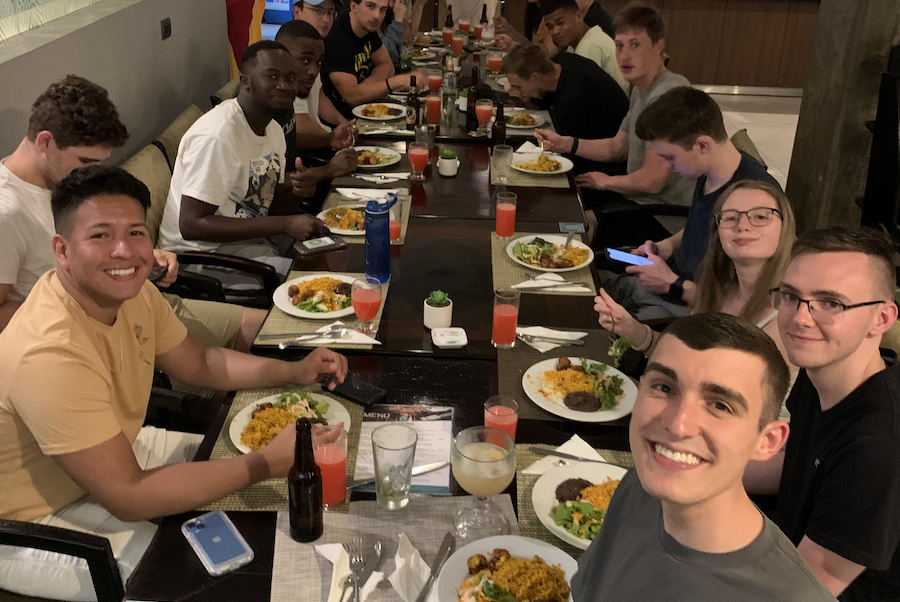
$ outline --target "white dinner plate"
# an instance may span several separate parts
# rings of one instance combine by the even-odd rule
[[[241,442],[241,435],[251,419],[251,414],[255,408],[264,403],[277,401],[280,395],[276,394],[261,399],[250,404],[235,415],[229,427],[229,437],[237,449],[243,453],[248,453],[253,451]],[[318,400],[324,400],[330,404],[329,410],[324,416],[325,420],[330,424],[344,423],[343,429],[349,433],[351,421],[349,413],[338,400],[314,393],[310,393],[311,397]]]
[[[286,313],[302,318],[319,319],[325,320],[338,318],[355,314],[352,305],[338,311],[326,312],[310,312],[300,309],[293,305],[292,301],[287,292],[290,285],[322,277],[329,277],[344,282],[351,283],[355,280],[353,277],[331,273],[318,273],[293,279],[285,282],[276,289],[273,295],[273,301],[274,305]]]
[[[553,154],[548,154],[549,157],[561,163],[560,170],[549,172],[544,172],[528,170],[519,167],[520,164],[529,161],[536,161],[541,154],[539,153],[514,153],[512,165],[512,169],[527,174],[539,176],[556,175],[565,173],[572,170],[574,166],[573,162],[569,159],[561,155]]]
[[[429,51],[425,50],[417,57],[415,51],[412,56],[412,61],[428,61],[437,57],[436,53]]]
[[[534,238],[541,238],[550,243],[558,245],[565,245],[566,240],[566,236],[548,235],[531,235],[512,240],[507,246],[506,250],[509,257],[517,263],[527,268],[547,272],[567,272],[589,267],[594,259],[594,254],[591,248],[587,245],[580,241],[573,239],[571,245],[578,248],[586,250],[588,254],[587,260],[583,263],[578,265],[566,268],[546,268],[532,265],[516,257],[513,252],[514,245],[519,242],[527,243],[531,242]]]
[[[355,204],[351,205],[342,205],[323,210],[316,216],[320,219],[324,221],[327,213],[333,209],[341,208],[350,209],[355,209],[360,210],[365,213],[366,204]],[[359,236],[365,234],[365,230],[347,230],[329,226],[329,229],[332,233],[344,236]]]
[[[534,511],[543,525],[558,538],[580,549],[587,549],[592,540],[582,539],[568,532],[565,528],[556,525],[551,512],[558,504],[555,494],[556,487],[567,479],[576,478],[583,478],[595,484],[603,483],[607,478],[622,480],[627,471],[623,468],[609,464],[593,462],[582,462],[554,468],[542,474],[534,484],[532,492],[532,503]]]
[[[536,363],[526,370],[522,378],[522,385],[526,395],[540,407],[553,414],[578,422],[591,423],[612,421],[631,414],[637,395],[637,387],[629,377],[611,366],[607,367],[606,374],[618,376],[623,379],[622,388],[624,392],[616,407],[611,410],[588,412],[573,410],[564,405],[561,399],[557,400],[544,394],[541,390],[544,383],[543,373],[547,371],[554,370],[559,358],[552,358]],[[573,365],[581,365],[581,357],[568,357]],[[592,362],[605,363],[589,358]]]
[[[540,115],[520,110],[510,110],[507,115],[507,119],[513,115],[524,113],[528,113],[534,118],[535,124],[533,125],[512,125],[507,120],[507,127],[517,129],[533,129],[541,126],[545,124],[545,119]],[[556,174],[561,172],[552,172]]]
[[[352,110],[353,115],[362,119],[378,121],[390,121],[405,118],[406,114],[406,107],[403,105],[385,102],[373,102],[356,106]],[[386,106],[390,109],[398,109],[403,112],[399,114],[385,117],[377,117],[367,116],[363,114],[363,109],[370,104],[381,104]]]
[[[358,169],[382,169],[399,163],[401,159],[401,155],[395,151],[387,148],[376,146],[354,146],[355,150],[360,152],[365,150],[376,151],[391,157],[390,161],[377,165],[358,165]]]
[[[560,565],[565,574],[566,581],[570,583],[578,567],[575,559],[565,552],[548,543],[535,539],[518,536],[507,535],[483,538],[465,545],[448,558],[435,582],[434,587],[439,602],[459,602],[457,591],[462,581],[469,576],[466,560],[472,555],[481,554],[489,558],[496,547],[508,550],[513,556],[530,559],[534,556],[539,556],[549,565]]]

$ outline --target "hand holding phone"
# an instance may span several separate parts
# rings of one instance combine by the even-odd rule
[[[338,384],[331,392],[352,401],[364,406],[368,406],[383,400],[386,396],[386,390],[361,380],[351,373],[348,373],[343,382]],[[328,390],[327,388],[332,379],[329,375],[323,380],[322,385],[323,390]]]
[[[651,265],[652,261],[642,256],[624,252],[613,248],[607,248],[606,251],[608,252],[610,259],[633,265]]]

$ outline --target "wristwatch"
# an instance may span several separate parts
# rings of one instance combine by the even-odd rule
[[[683,297],[684,290],[683,289],[683,285],[685,281],[684,277],[679,276],[670,286],[667,292],[667,296],[674,299],[681,301]]]

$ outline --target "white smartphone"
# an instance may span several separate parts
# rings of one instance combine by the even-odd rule
[[[617,261],[634,265],[651,265],[653,262],[645,257],[611,248],[606,249],[610,258]]]
[[[189,543],[210,575],[218,576],[250,563],[254,557],[254,553],[227,515],[222,510],[204,514],[184,522],[181,529]]]

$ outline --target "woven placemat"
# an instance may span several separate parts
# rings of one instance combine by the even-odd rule
[[[565,356],[572,357],[584,357],[606,363],[610,359],[607,353],[610,345],[606,330],[600,329],[583,329],[589,333],[584,339],[584,346],[572,346],[558,347],[543,353],[520,341],[511,349],[497,349],[498,367],[498,394],[516,399],[519,404],[519,417],[523,419],[548,420],[564,421],[568,419],[554,415],[536,405],[525,393],[522,387],[522,378],[525,371],[533,365],[543,360]]]
[[[287,478],[274,478],[252,485],[208,505],[202,510],[249,511],[271,511],[286,510],[288,506]],[[229,427],[234,417],[248,405],[262,398],[283,392],[286,387],[243,390],[237,393],[233,401],[222,429],[215,443],[209,460],[229,458],[242,454],[234,445],[229,436]],[[315,385],[306,387],[293,387],[289,389],[324,395],[329,398],[330,403],[341,404],[351,416],[351,424],[348,432],[347,475],[354,475],[364,408],[356,404],[339,398]],[[347,513],[349,509],[349,497],[342,504],[329,507],[328,511]]]
[[[570,187],[568,176],[564,173],[555,175],[546,175],[538,176],[524,173],[511,168],[506,183],[501,183],[491,168],[490,181],[491,185],[502,185],[518,187],[532,187],[561,188],[566,189]],[[518,160],[514,157],[513,161]]]
[[[555,449],[550,445],[532,445],[516,444],[516,465],[517,503],[519,531],[521,536],[530,537],[545,541],[562,549],[577,559],[584,551],[558,538],[541,523],[534,510],[532,502],[532,491],[534,484],[541,475],[522,474],[524,470],[543,457],[535,452],[530,451],[528,447],[540,447],[546,449]],[[596,449],[601,456],[608,461],[621,466],[630,467],[634,465],[631,453],[622,451],[603,449]]]
[[[495,290],[507,288],[526,280],[524,273],[526,272],[532,275],[539,275],[537,271],[529,269],[515,262],[509,255],[506,249],[512,239],[502,239],[492,232],[491,237],[491,254],[493,286]],[[597,296],[597,291],[589,264],[583,268],[558,274],[570,282],[587,286],[590,290],[581,292],[564,292],[551,289],[539,290],[519,289],[521,293],[572,296]],[[517,232],[514,238],[540,236],[547,235],[547,233],[521,233]]]
[[[334,321],[328,320],[307,319],[288,314],[277,307],[273,306],[255,340],[253,345],[272,346],[277,346],[280,342],[288,340],[301,334],[314,332]],[[373,344],[359,344],[343,343],[337,339],[328,342],[328,348],[357,349],[373,349]],[[382,288],[382,303],[373,321],[373,327],[376,333],[380,322],[384,306],[384,301],[388,293],[389,283],[383,283]],[[290,271],[287,280],[314,274],[323,274],[319,272],[312,272]],[[366,275],[358,273],[330,272],[324,275],[332,274],[352,277],[358,279],[364,279]],[[356,321],[354,315],[337,319],[349,325]],[[259,335],[275,335],[273,334],[285,335],[281,338],[260,340]],[[297,346],[319,346],[318,342],[307,345],[301,343]]]
[[[399,194],[398,200],[393,209],[399,209],[400,213],[401,231],[400,239],[395,241],[391,241],[391,245],[400,245],[404,244],[409,222],[411,203],[411,196],[407,194]],[[335,192],[331,192],[323,205],[323,211],[339,205],[366,205],[363,201],[348,199]],[[345,235],[341,237],[349,244],[365,244],[365,235],[349,236]]]

